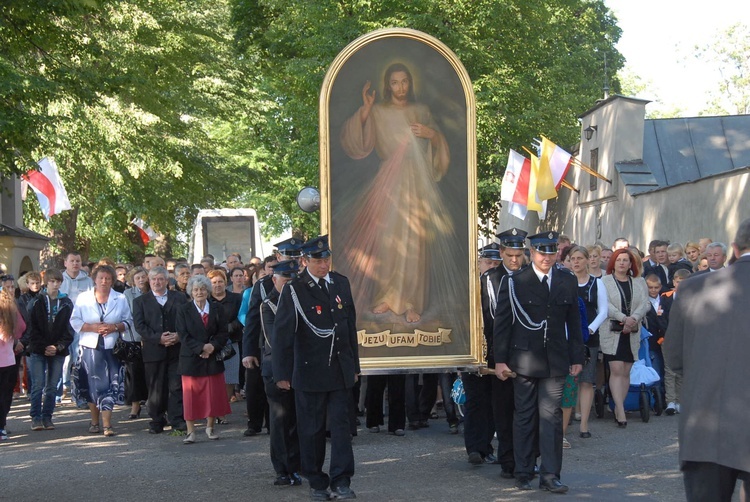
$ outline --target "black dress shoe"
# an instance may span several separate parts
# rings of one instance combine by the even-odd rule
[[[481,454],[479,452],[473,451],[475,452],[470,452],[468,455],[468,462],[473,465],[481,465],[484,461]]]
[[[281,475],[277,476],[273,484],[276,486],[288,486],[292,484],[290,477],[286,475]]]
[[[340,486],[332,489],[331,494],[331,500],[339,500],[356,499],[356,495],[350,487],[346,486]]]
[[[500,477],[506,479],[513,479],[514,477],[514,475],[512,471],[503,469],[502,471],[501,469]]]
[[[545,482],[540,482],[540,489],[546,490],[555,493],[566,493],[569,489],[567,485],[562,484],[558,479],[554,478],[549,481]]]
[[[427,420],[419,420],[417,424],[419,428],[428,428],[429,426],[429,424]]]
[[[316,489],[310,488],[310,494],[311,500],[331,500],[331,493],[326,489]]]
[[[251,437],[256,435],[263,431],[249,427],[243,432],[243,436],[247,437]]]
[[[580,435],[581,438],[591,438],[592,436],[590,432],[586,431],[587,432],[581,432]]]
[[[163,427],[157,426],[149,426],[149,434],[159,434],[163,432]]]
[[[172,424],[172,428],[173,432],[175,430],[183,432],[187,432],[187,424],[184,422],[173,425]]]
[[[529,479],[524,477],[525,478],[520,478],[516,479],[516,483],[515,484],[517,489],[527,491],[533,489],[529,481]]]
[[[418,422],[410,422],[407,427],[408,430],[410,430],[414,431],[419,429],[420,427]]]

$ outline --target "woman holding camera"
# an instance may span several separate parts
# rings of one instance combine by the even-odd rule
[[[606,276],[601,279],[607,291],[608,305],[608,318],[600,327],[600,346],[610,370],[609,387],[615,407],[615,420],[620,428],[626,427],[627,423],[624,405],[630,383],[630,369],[637,358],[640,342],[640,328],[642,320],[650,308],[647,286],[644,279],[639,275],[636,259],[628,249],[619,249],[614,252],[609,261],[606,271]]]

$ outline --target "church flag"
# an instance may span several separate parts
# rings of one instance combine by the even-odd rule
[[[558,191],[570,167],[572,155],[542,135],[540,163],[542,169],[548,169],[551,173],[554,186]]]
[[[156,238],[158,234],[140,218],[135,218],[130,222],[138,229],[139,235],[145,246],[151,241],[149,240]]]
[[[41,207],[42,212],[47,220],[53,215],[71,209],[71,205],[59,174],[57,166],[53,160],[46,157],[38,162],[40,169],[38,170],[33,169],[22,175],[22,179],[28,183],[36,194]]]

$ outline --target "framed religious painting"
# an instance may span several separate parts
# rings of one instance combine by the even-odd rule
[[[411,29],[384,29],[364,35],[347,46],[333,62],[323,83],[320,101],[321,215],[322,234],[328,233],[333,256],[332,267],[349,278],[355,303],[361,364],[365,373],[478,366],[483,362],[477,255],[475,98],[467,72],[454,53],[434,37]]]

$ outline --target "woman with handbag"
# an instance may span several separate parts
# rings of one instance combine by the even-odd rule
[[[126,322],[132,324],[131,311],[124,295],[113,290],[116,273],[113,267],[103,265],[96,268],[93,272],[94,289],[81,293],[76,300],[70,322],[73,329],[80,333],[81,355],[78,368],[74,368],[74,385],[73,398],[78,402],[84,401],[88,404],[91,415],[89,433],[98,434],[102,430],[99,425],[100,415],[105,436],[115,436],[111,421],[114,405],[124,403],[124,368],[112,352],[120,333],[126,329]]]
[[[125,367],[125,404],[132,406],[128,419],[133,420],[141,417],[141,401],[148,400],[148,389],[145,374],[145,367],[140,349],[131,360],[122,360]],[[134,285],[123,292],[132,313],[134,299],[150,291],[148,272],[142,267],[138,266],[133,268],[128,275],[127,283]],[[135,343],[141,346],[141,337],[131,322],[121,337],[125,343]]]
[[[180,351],[179,372],[182,376],[184,417],[186,422],[188,436],[182,441],[186,444],[194,443],[196,438],[194,421],[207,418],[206,434],[210,440],[216,440],[220,436],[213,431],[216,418],[231,413],[225,387],[223,359],[229,355],[223,349],[228,346],[230,350],[233,346],[228,343],[227,323],[221,308],[217,304],[207,301],[212,287],[211,281],[206,276],[198,275],[189,278],[188,287],[192,300],[178,309],[176,327],[181,343]]]
[[[638,273],[639,269],[636,259],[628,249],[617,249],[611,257],[606,270],[606,275],[602,280],[607,292],[608,304],[608,318],[600,327],[600,346],[610,370],[609,387],[615,409],[615,420],[620,428],[626,427],[627,423],[624,405],[630,383],[630,369],[637,358],[640,342],[640,330],[641,322],[650,309],[647,286],[644,279]]]
[[[218,268],[208,272],[206,276],[212,284],[210,302],[222,310],[222,318],[227,324],[227,329],[229,337],[228,343],[232,343],[235,354],[241,353],[241,345],[243,326],[238,318],[243,295],[227,290],[227,278],[223,269]],[[225,379],[227,395],[231,403],[241,399],[240,390],[244,386],[244,367],[240,370],[240,356],[236,355],[225,360]],[[219,417],[218,423],[224,423],[224,417]]]

